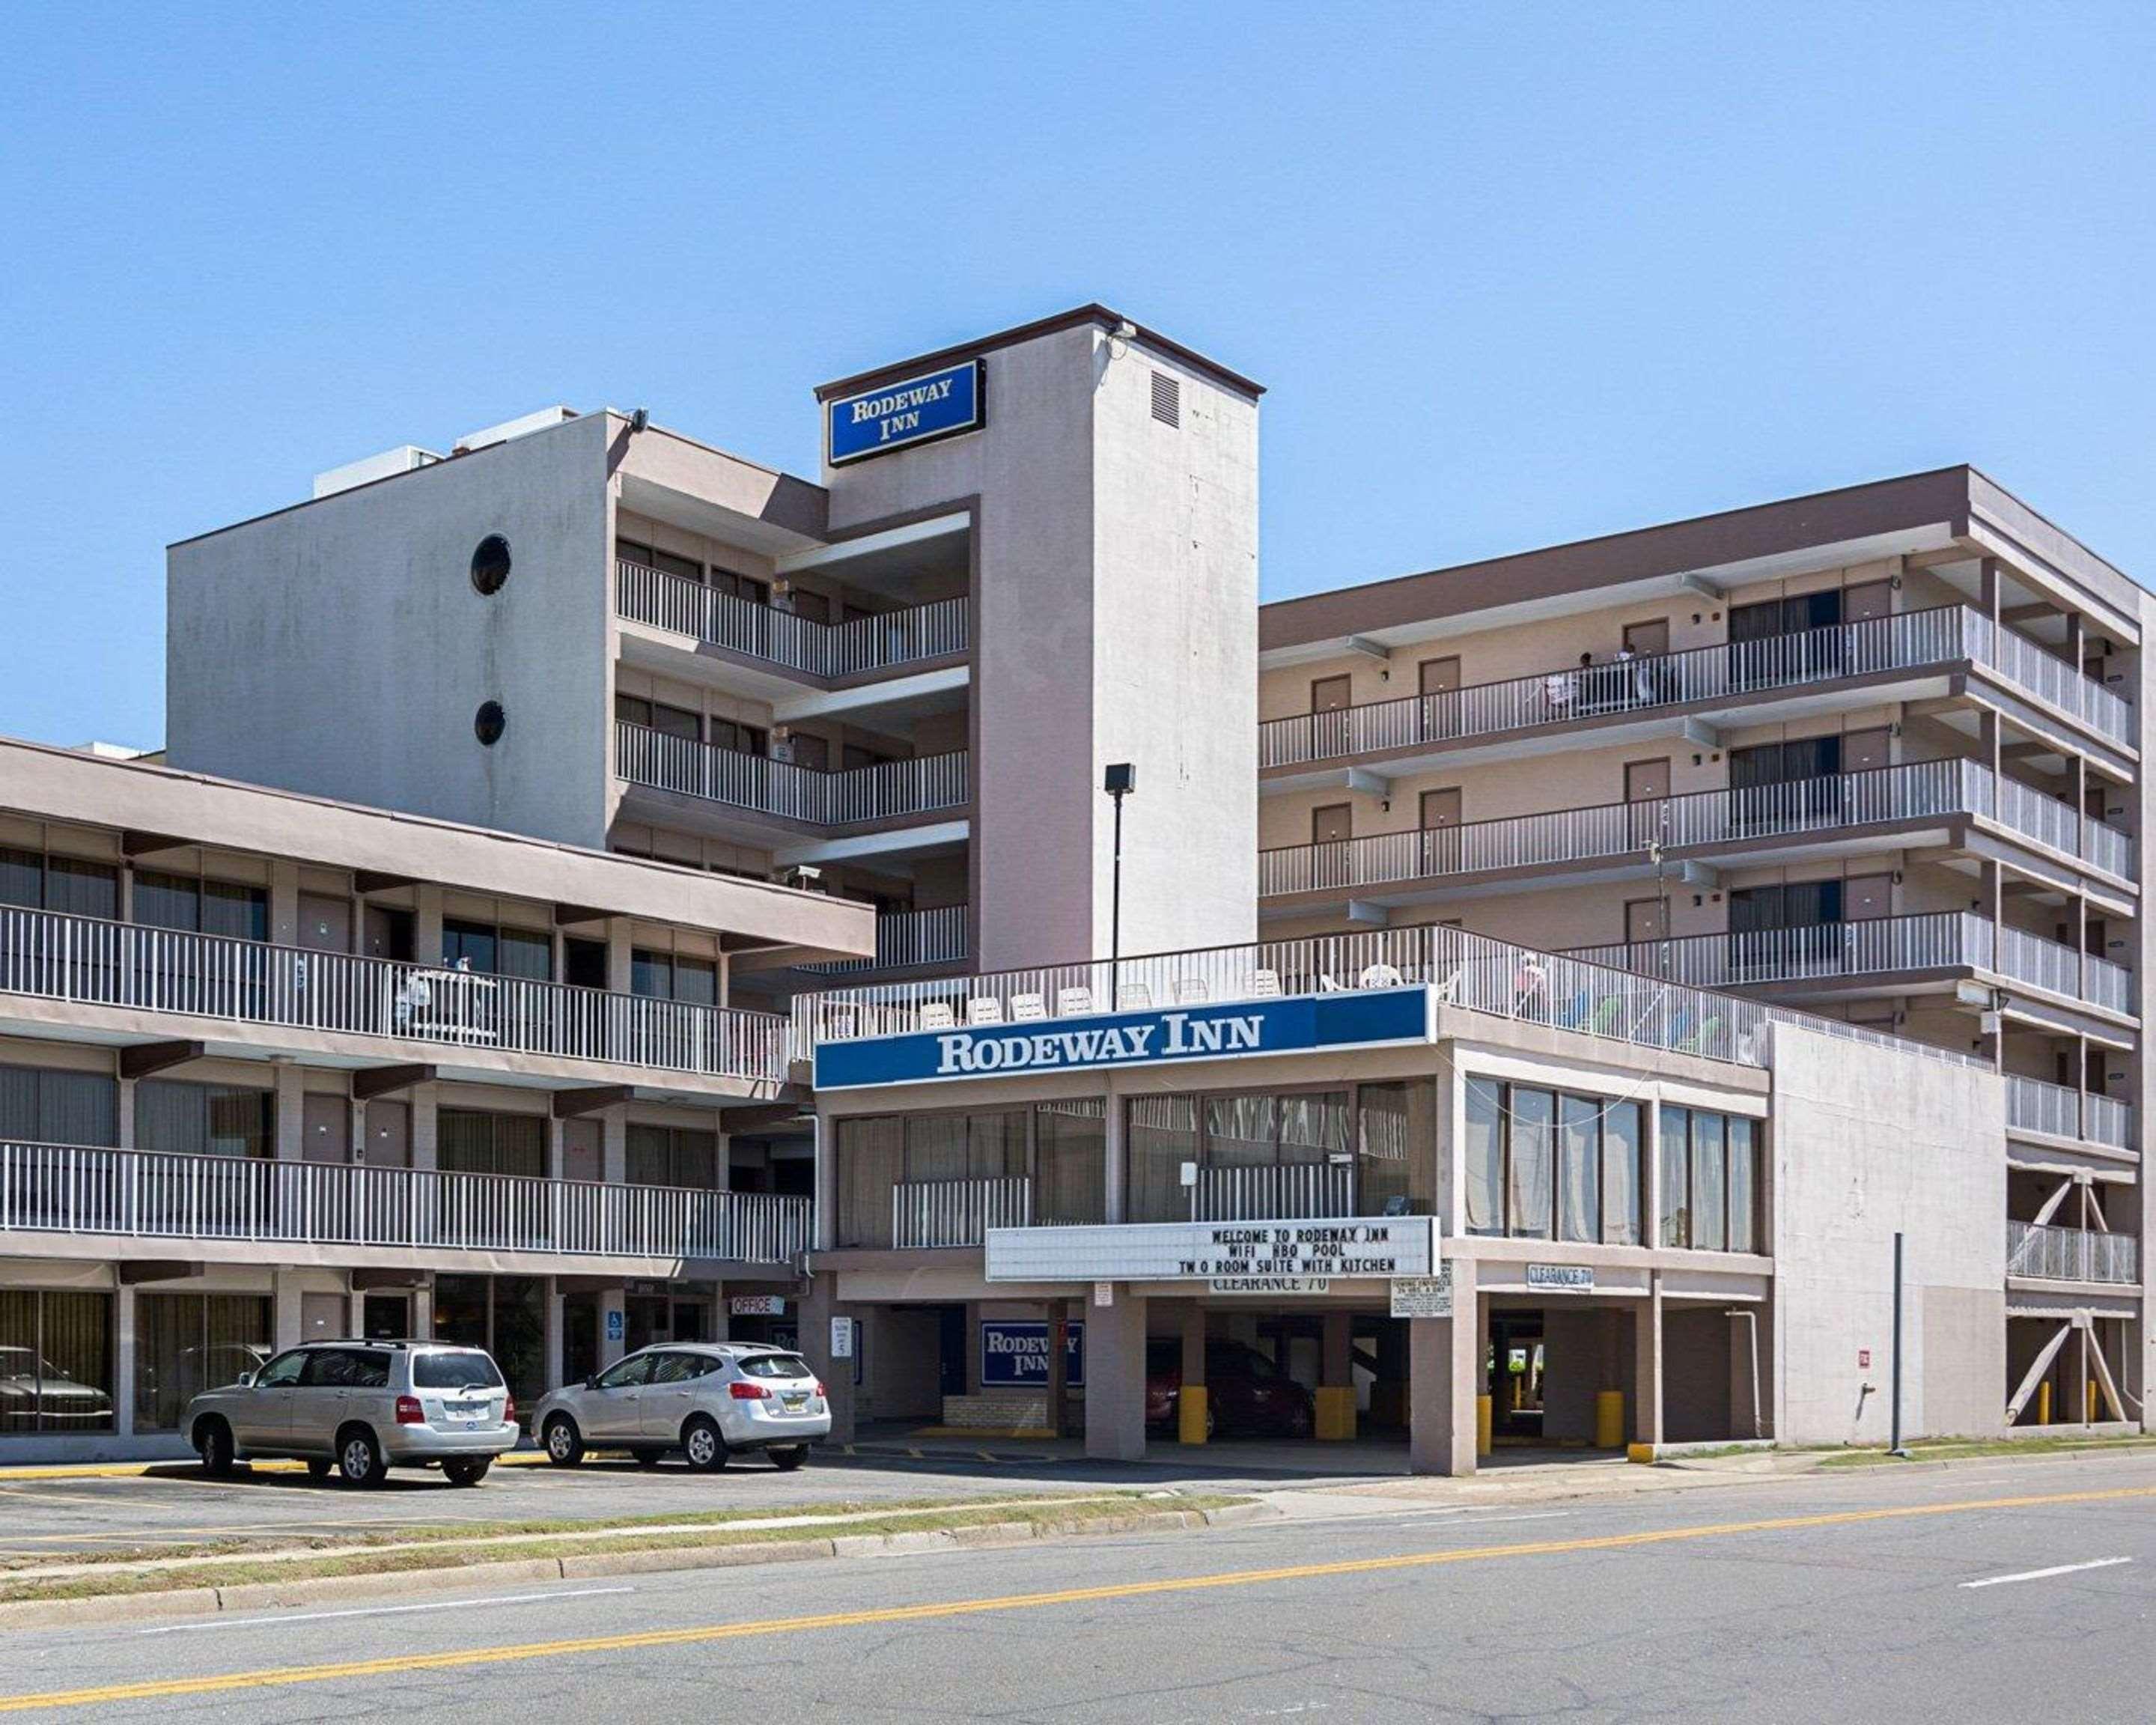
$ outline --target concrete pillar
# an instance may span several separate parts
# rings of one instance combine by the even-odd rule
[[[414,1086],[409,1092],[410,1162],[413,1170],[435,1170],[439,1166],[438,1086],[431,1082]]]
[[[633,955],[632,924],[629,919],[617,917],[608,919],[606,936],[608,989],[614,993],[625,993],[632,992]]]
[[[609,1183],[619,1184],[626,1182],[626,1137],[627,1124],[624,1109],[619,1105],[602,1111],[600,1119],[602,1136],[602,1179]]]
[[[623,1358],[627,1352],[625,1322],[626,1290],[623,1286],[606,1289],[598,1296],[598,1359],[602,1369]]]
[[[431,1338],[434,1332],[434,1296],[431,1281],[413,1287],[410,1295],[410,1307],[413,1337],[416,1339]]]
[[[1106,1103],[1104,1145],[1105,1219],[1111,1225],[1125,1221],[1127,1204],[1125,1122],[1126,1108],[1123,1097],[1113,1092],[1112,1083]]]
[[[1635,1444],[1658,1445],[1664,1441],[1663,1394],[1663,1295],[1661,1271],[1651,1271],[1649,1296],[1640,1302],[1635,1318],[1635,1400],[1633,1424],[1633,1440]]]
[[[273,1273],[273,1336],[275,1350],[280,1351],[297,1345],[302,1339],[302,1289],[297,1272],[280,1270]]]
[[[113,1398],[116,1439],[131,1440],[135,1430],[137,1338],[136,1289],[124,1283],[116,1289],[114,1312],[115,1340]]]
[[[304,1159],[304,1072],[297,1065],[281,1065],[273,1068],[275,1156],[279,1161],[294,1161]]]
[[[563,1386],[564,1320],[563,1297],[557,1278],[551,1276],[545,1279],[544,1307],[544,1362],[542,1383],[549,1391]]]
[[[1315,1436],[1322,1440],[1352,1440],[1357,1433],[1357,1409],[1352,1370],[1352,1314],[1345,1311],[1327,1312],[1323,1317],[1320,1384],[1315,1396]]]
[[[1085,1416],[1085,1446],[1089,1459],[1142,1461],[1146,1450],[1145,1406],[1147,1337],[1147,1301],[1118,1285],[1111,1306],[1093,1305],[1086,1309]]]
[[[136,1081],[116,1078],[116,1137],[117,1147],[136,1147]]]
[[[414,887],[413,952],[416,963],[422,966],[439,966],[443,960],[443,895],[439,885],[422,881]]]
[[[299,866],[296,861],[285,859],[271,860],[268,891],[269,938],[272,943],[290,947],[299,945]]]
[[[1206,1375],[1207,1333],[1206,1311],[1203,1300],[1193,1299],[1181,1303],[1181,1348],[1178,1418],[1178,1440],[1184,1445],[1201,1445],[1208,1441],[1209,1404]]]
[[[1455,1259],[1450,1263],[1453,1286],[1453,1317],[1408,1319],[1409,1466],[1415,1473],[1464,1476],[1475,1473],[1477,1465],[1477,1409],[1483,1331],[1479,1317],[1473,1259]]]
[[[815,1276],[800,1305],[799,1334],[800,1350],[824,1382],[833,1422],[830,1441],[850,1444],[855,1437],[857,1414],[857,1397],[853,1378],[853,1360],[834,1357],[831,1351],[833,1318],[850,1315],[840,1309],[834,1300],[834,1278],[826,1275]]]

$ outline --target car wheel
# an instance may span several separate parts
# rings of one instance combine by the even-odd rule
[[[305,1464],[309,1478],[312,1482],[320,1483],[327,1480],[333,1468],[333,1462],[325,1459],[308,1459]]]
[[[809,1446],[805,1445],[772,1448],[768,1452],[770,1458],[779,1471],[790,1472],[800,1469],[808,1459]]]
[[[664,1452],[659,1450],[646,1448],[639,1448],[631,1452],[634,1461],[639,1468],[655,1469],[660,1465]]]
[[[1211,1441],[1218,1434],[1219,1424],[1217,1410],[1209,1398],[1205,1413],[1205,1435],[1208,1441]]]
[[[713,1472],[724,1469],[729,1458],[729,1450],[716,1423],[707,1416],[700,1414],[692,1417],[684,1426],[682,1445],[690,1467],[697,1471]]]
[[[490,1456],[446,1461],[443,1465],[444,1476],[452,1486],[462,1487],[476,1486],[486,1477],[492,1464]]]
[[[213,1477],[227,1477],[234,1471],[235,1448],[232,1432],[228,1424],[221,1418],[212,1417],[202,1422],[197,1432],[197,1446],[205,1473]]]
[[[367,1427],[355,1425],[346,1428],[338,1436],[338,1464],[343,1483],[351,1487],[376,1488],[385,1481],[388,1469],[374,1435]]]
[[[572,1420],[565,1415],[557,1415],[548,1420],[544,1430],[544,1445],[549,1463],[557,1466],[573,1467],[579,1464],[585,1455],[585,1446],[579,1430]]]

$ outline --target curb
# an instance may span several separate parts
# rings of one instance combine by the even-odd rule
[[[52,1599],[0,1602],[0,1630],[84,1625],[276,1609],[377,1596],[387,1590],[451,1592],[475,1587],[691,1569],[734,1568],[833,1558],[883,1557],[1022,1545],[1042,1540],[1106,1533],[1200,1531],[1281,1517],[1271,1504],[1252,1502],[1210,1510],[1162,1510],[1076,1521],[984,1523],[961,1528],[603,1552],[555,1558],[497,1560],[466,1565]]]

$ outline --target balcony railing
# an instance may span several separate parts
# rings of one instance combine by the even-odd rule
[[[1691,987],[1719,988],[1797,979],[1864,976],[1902,971],[1962,968],[1991,971],[2036,988],[2128,1015],[2135,1014],[2132,973],[2106,960],[2010,927],[2000,929],[1974,912],[1938,913],[1573,948],[1566,956],[1669,979]]]
[[[1201,1167],[1191,1194],[1190,1220],[1213,1222],[1337,1218],[1357,1214],[1353,1162],[1243,1166]]]
[[[2071,1228],[2034,1224],[2010,1219],[2007,1224],[2007,1271],[2008,1276],[2109,1284],[2133,1284],[2138,1281],[2138,1240],[2134,1236]]]
[[[1620,714],[1699,703],[1854,677],[1972,662],[1983,665],[2014,685],[2118,742],[2132,742],[2133,711],[2120,697],[2045,650],[1965,607],[1948,606],[1779,636],[1650,655],[1265,721],[1260,726],[1260,766],[1270,768],[1329,760]]]
[[[626,721],[617,721],[617,772],[633,783],[811,824],[842,825],[906,816],[963,806],[968,800],[968,755],[965,750],[829,773],[713,746]]]
[[[968,642],[968,602],[959,596],[829,625],[744,600],[704,584],[624,560],[616,560],[616,603],[621,617],[715,644],[790,670],[826,677],[839,677],[964,653]]]
[[[1031,1220],[1031,1180],[1022,1177],[898,1183],[891,1188],[891,1229],[893,1245],[900,1250],[983,1245],[987,1229],[1028,1226]]]
[[[787,1021],[772,1014],[14,908],[0,908],[0,993],[352,1035],[517,1052],[711,1076],[781,1081],[787,1076]]]
[[[1968,816],[1985,817],[2067,855],[2087,855],[2094,833],[2119,842],[2102,846],[2107,869],[2118,873],[2118,847],[2131,848],[2124,834],[2077,816],[2071,807],[1969,761],[1941,760],[1786,783],[1601,805],[1264,850],[1260,855],[1260,896],[1340,890],[1559,863],[1585,864],[1646,855],[1657,842],[1667,851],[1923,819]]]
[[[880,913],[876,919],[875,957],[819,963],[800,967],[803,971],[819,975],[837,975],[872,969],[906,968],[957,962],[966,957],[968,906],[957,905],[927,909]]]
[[[812,1244],[810,1199],[769,1194],[120,1149],[0,1142],[0,1232],[42,1231],[192,1240],[788,1263]]]
[[[2005,1077],[2008,1127],[2124,1149],[2133,1147],[2133,1110],[2131,1103],[2011,1073]]]

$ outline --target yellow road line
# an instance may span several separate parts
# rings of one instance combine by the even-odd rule
[[[1275,1568],[922,1604],[522,1644],[0,1697],[0,1712],[198,1695],[607,1652],[681,1646],[805,1631],[914,1622],[1307,1579],[1385,1573],[1494,1559],[1615,1550],[1742,1534],[1817,1528],[1974,1512],[2110,1502],[2156,1497],[2150,1486],[1884,1507]]]

